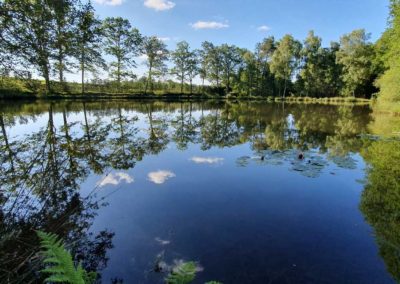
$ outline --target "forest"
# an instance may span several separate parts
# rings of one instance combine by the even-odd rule
[[[323,97],[378,98],[379,105],[399,110],[400,90],[400,0],[389,0],[390,12],[387,29],[377,42],[371,42],[369,33],[360,28],[342,36],[338,42],[332,42],[329,47],[323,47],[321,38],[312,31],[301,41],[288,34],[279,39],[270,36],[258,43],[252,51],[228,44],[216,45],[208,41],[203,42],[200,49],[192,49],[186,41],[178,42],[175,50],[168,50],[164,41],[156,36],[142,35],[129,20],[119,17],[99,18],[92,4],[81,0],[1,0],[0,5],[0,89],[2,94],[12,94],[43,95],[55,93],[78,94],[82,93],[105,94],[193,94],[217,97],[304,97],[319,98]],[[147,71],[144,76],[135,75],[139,57],[145,59]],[[80,74],[80,83],[73,83],[66,80],[67,73]],[[106,79],[100,76],[102,72],[108,74]]]

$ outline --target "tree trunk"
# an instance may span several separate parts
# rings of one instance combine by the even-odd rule
[[[182,73],[181,75],[181,94],[183,94],[183,90],[184,78],[183,79],[184,75]]]
[[[145,90],[145,94],[147,94],[148,87],[149,83],[149,81],[151,81],[152,65],[150,62],[149,71],[148,78],[146,82]]]
[[[82,90],[82,96],[85,92],[85,55],[83,51],[82,50],[81,63],[82,79],[82,86],[81,84]]]
[[[287,81],[285,78],[284,85],[283,98],[285,98],[287,85]]]
[[[117,60],[117,83],[118,91],[120,91],[121,74],[121,61],[119,57]]]
[[[62,54],[60,51],[59,60],[59,81],[62,85],[64,83],[63,70],[63,63]]]
[[[50,80],[49,69],[47,65],[46,65],[44,66],[43,67],[43,75],[45,80],[46,90],[46,94],[50,93],[51,91]]]

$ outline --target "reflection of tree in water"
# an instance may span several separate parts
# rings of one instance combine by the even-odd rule
[[[0,254],[0,259],[2,274],[2,281],[9,283],[29,283],[40,277],[36,272],[40,270],[41,265],[38,255],[38,241],[34,232],[38,229],[56,233],[72,245],[71,250],[79,252],[75,256],[85,259],[85,267],[94,270],[101,269],[107,261],[105,254],[106,250],[112,246],[111,241],[113,234],[104,230],[94,237],[88,235],[87,231],[95,214],[98,205],[92,196],[84,197],[80,195],[78,183],[88,175],[88,167],[76,152],[78,140],[73,138],[70,133],[66,115],[63,115],[63,126],[59,132],[54,123],[53,105],[50,105],[48,111],[48,122],[45,128],[36,133],[29,134],[17,141],[9,143],[3,118],[1,122],[3,131],[0,142],[1,152],[9,151],[12,155],[1,156],[1,168],[0,173],[1,189]]]
[[[367,184],[362,194],[360,208],[365,217],[366,221],[373,227],[380,254],[386,264],[388,270],[397,282],[400,282],[400,162],[400,141],[396,140],[388,141],[382,140],[373,142],[361,152],[370,166],[367,175]]]
[[[167,131],[168,126],[166,121],[163,119],[158,119],[154,117],[153,110],[153,104],[146,105],[146,111],[148,119],[148,136],[145,144],[146,152],[149,154],[157,154],[163,151],[166,147],[169,142],[169,139]]]
[[[197,127],[197,122],[194,118],[192,114],[192,102],[189,102],[189,110],[185,109],[182,101],[179,114],[175,119],[173,119],[171,123],[174,128],[172,139],[176,144],[179,149],[184,150],[186,149],[188,144],[198,142],[196,141],[197,133],[196,131]]]
[[[112,119],[112,123],[110,125],[112,130],[116,136],[110,139],[110,148],[112,149],[112,153],[109,155],[108,159],[112,167],[116,169],[123,169],[127,170],[135,166],[136,160],[141,160],[141,158],[144,154],[145,149],[142,146],[145,141],[144,139],[139,139],[138,136],[139,129],[135,126],[135,122],[139,119],[135,116],[131,117],[122,114],[122,111],[120,107],[118,107],[117,112],[117,117]]]

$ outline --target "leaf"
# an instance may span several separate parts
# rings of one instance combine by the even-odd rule
[[[196,269],[196,264],[193,262],[188,262],[177,265],[168,276],[166,279],[167,284],[187,284],[191,282],[195,279]]]
[[[46,268],[40,272],[51,274],[45,280],[46,283],[60,283],[83,284],[89,284],[95,282],[97,275],[95,272],[86,272],[82,267],[80,263],[76,269],[71,254],[66,250],[63,242],[54,234],[37,231],[37,235],[41,240],[42,253],[44,257],[43,263],[46,264]]]

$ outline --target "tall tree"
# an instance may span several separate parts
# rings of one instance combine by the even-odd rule
[[[54,0],[48,2],[50,6],[53,11],[54,19],[54,26],[46,27],[54,29],[54,33],[55,37],[54,46],[55,51],[53,56],[55,60],[55,69],[58,73],[59,82],[62,83],[64,82],[64,72],[70,71],[70,62],[67,58],[73,55],[73,46],[74,44],[73,39],[75,23],[76,13],[76,5],[77,0]]]
[[[220,86],[222,69],[222,62],[221,53],[220,53],[218,48],[211,43],[211,42],[206,41],[202,43],[202,61],[203,69],[205,66],[204,73],[209,81],[215,83],[218,88]]]
[[[81,8],[78,12],[78,19],[76,35],[76,41],[77,47],[74,54],[79,62],[79,68],[81,72],[81,87],[82,95],[85,91],[85,70],[94,71],[96,67],[100,67],[105,68],[106,65],[101,53],[102,32],[101,25],[101,21],[97,19],[94,13],[94,9],[90,2],[81,7]]]
[[[256,90],[257,86],[258,73],[257,64],[257,60],[255,54],[248,50],[244,50],[243,49],[241,57],[242,56],[243,65],[239,72],[238,76],[239,78],[239,89],[244,91],[247,96],[250,96]]]
[[[136,65],[134,58],[139,55],[142,38],[138,30],[132,27],[129,21],[120,17],[107,17],[103,23],[103,30],[105,38],[105,49],[106,53],[114,57],[116,59],[111,64],[111,77],[116,79],[119,88],[122,79],[132,74],[127,69]]]
[[[226,93],[230,93],[232,75],[233,76],[237,70],[238,65],[241,63],[241,58],[240,49],[237,47],[232,45],[222,44],[218,49],[219,52],[221,57],[222,75],[222,80],[226,90]]]
[[[2,33],[2,40],[6,42],[8,47],[9,52],[21,58],[27,62],[43,76],[45,80],[45,87],[47,93],[51,90],[50,81],[51,69],[50,64],[50,60],[53,54],[52,52],[56,41],[54,30],[50,28],[54,25],[54,15],[48,0],[3,0],[1,7],[1,16],[2,28],[5,29]]]
[[[166,44],[160,39],[154,36],[150,37],[145,37],[143,43],[143,51],[147,58],[146,64],[148,68],[148,74],[145,89],[146,94],[149,86],[152,91],[153,87],[152,79],[154,75],[159,75],[164,74],[166,67],[165,61],[168,59],[169,53],[167,49]]]
[[[187,63],[187,76],[189,81],[190,89],[190,94],[194,93],[193,92],[193,79],[198,75],[200,71],[199,64],[199,51],[197,50],[195,50],[190,53],[190,56]]]
[[[266,38],[260,43],[257,44],[256,47],[255,55],[257,62],[258,75],[256,80],[257,84],[258,93],[264,95],[274,95],[275,83],[274,77],[271,73],[270,68],[270,62],[273,54],[276,49],[276,45],[275,38],[271,36]]]
[[[373,74],[372,64],[374,53],[372,45],[369,41],[370,35],[366,33],[364,29],[360,29],[352,32],[341,37],[340,42],[340,48],[336,55],[336,62],[344,67],[342,75],[344,86],[342,93],[345,97],[351,95],[354,97],[357,95],[366,95],[364,94],[360,94],[363,90],[362,88],[371,81],[371,77]]]
[[[270,65],[272,73],[276,76],[275,77],[283,81],[284,86],[282,94],[282,97],[285,97],[288,83],[290,82],[294,74],[297,69],[299,62],[299,55],[301,47],[301,43],[296,40],[290,35],[285,35],[279,42],[277,48],[273,54]]]
[[[186,41],[182,41],[177,43],[177,45],[176,49],[172,52],[171,53],[171,58],[175,66],[171,69],[171,73],[176,76],[179,81],[180,81],[181,87],[181,93],[183,93],[183,86],[188,74],[189,61],[192,56],[192,52],[190,51],[190,47],[188,43]]]

